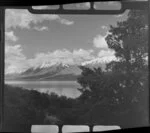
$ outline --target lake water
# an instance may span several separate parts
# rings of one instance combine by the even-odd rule
[[[79,90],[76,89],[81,87],[80,86],[76,81],[5,81],[5,83],[13,86],[22,87],[26,89],[31,89],[36,90],[43,93],[47,93],[49,94],[53,92],[59,95],[60,96],[66,96],[71,98],[75,98],[79,96],[81,95],[79,94],[81,94]]]

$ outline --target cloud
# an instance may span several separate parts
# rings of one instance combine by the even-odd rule
[[[16,45],[12,46],[6,45],[5,52],[7,56],[6,55],[6,59],[8,55],[8,57],[12,56],[10,57],[18,56],[16,57],[21,57],[21,59],[24,59],[24,55],[21,53],[22,51],[21,45],[17,44],[19,45]]]
[[[108,47],[107,43],[105,39],[106,36],[98,35],[93,39],[93,41],[94,47],[104,49],[108,49]]]
[[[95,57],[92,55],[93,51],[91,50],[87,50],[81,49],[70,51],[66,49],[61,49],[63,50],[56,50],[52,52],[42,53],[40,53],[36,54],[34,58],[33,59],[29,59],[28,61],[31,67],[32,65],[32,67],[45,65],[49,66],[47,65],[53,65],[57,63],[67,64],[72,65],[77,64],[81,64],[83,61],[92,59]]]
[[[61,24],[69,25],[73,25],[74,23],[74,21],[70,21],[66,19],[63,19],[59,17],[58,20]]]
[[[34,29],[38,31],[47,31],[48,29],[49,28],[45,26],[39,27],[35,26]]]
[[[11,46],[7,45],[5,50],[5,54],[6,58],[5,57],[6,69],[6,74],[11,73],[18,73],[22,72],[31,67],[35,68],[44,66],[48,66],[47,67],[55,64],[62,63],[62,64],[75,65],[73,64],[80,65],[82,62],[87,61],[88,61],[95,58],[92,54],[93,52],[93,50],[76,49],[72,51],[70,51],[66,49],[56,50],[51,52],[43,53],[37,53],[33,58],[27,59],[25,55],[22,53],[22,49],[21,45],[15,45]]]
[[[15,42],[19,39],[18,38],[14,33],[13,29],[17,28],[18,27],[24,29],[33,29],[39,31],[49,30],[48,29],[48,27],[44,26],[38,26],[39,23],[41,23],[46,20],[49,21],[54,21],[54,20],[62,24],[69,25],[71,25],[75,22],[64,19],[57,15],[37,15],[29,13],[27,10],[16,10],[12,9],[10,10],[6,10],[6,30],[5,34],[6,40],[5,45],[6,43],[5,50],[5,68],[6,74],[11,73],[19,73],[26,70],[27,69],[32,66],[32,62],[33,60],[33,65],[36,65],[36,62],[40,62],[40,63],[45,61],[44,57],[49,57],[49,55],[46,55],[40,58],[39,59],[37,55],[37,58],[31,59],[27,59],[23,52],[22,46],[19,44],[13,44],[12,46],[12,42]],[[57,61],[59,61],[59,59],[58,57],[57,59],[55,55],[55,63]],[[53,59],[54,55],[52,53],[51,55],[52,57]],[[71,59],[68,60],[68,61],[69,62]],[[63,60],[66,61],[67,63],[67,60]],[[59,54],[58,52],[57,56]],[[49,58],[46,59],[49,60]],[[57,53],[56,50],[55,52]],[[53,62],[54,64],[54,59]],[[11,42],[9,42],[10,40]]]
[[[74,65],[80,65],[84,63],[85,62],[91,61],[95,59],[98,59],[105,62],[109,62],[113,60],[116,60],[115,53],[114,51],[109,49],[105,50],[100,50],[96,57],[94,54],[94,51],[91,49],[87,50],[83,49],[75,49],[72,51],[71,51],[67,49],[60,49],[53,51],[52,51],[45,53],[37,53],[33,58],[27,59],[25,55],[23,53],[21,45],[17,44],[19,45],[14,45],[12,46],[6,45],[5,54],[5,68],[6,74],[11,73],[20,73],[26,70],[31,67],[35,68],[40,67],[49,67],[53,65],[63,63],[61,64]]]
[[[19,39],[18,38],[14,33],[13,31],[6,31],[5,34],[6,41],[11,41],[15,42]]]
[[[98,57],[105,57],[103,56],[107,57],[105,56],[109,57],[107,56],[112,56],[116,53],[112,50],[102,50],[98,53]]]
[[[41,23],[46,20],[49,21],[53,21],[53,20],[57,21],[62,24],[69,25],[75,24],[74,23],[74,22],[60,17],[59,15],[51,14],[53,15],[48,15],[46,14],[42,15],[32,14],[26,10],[14,9],[7,9],[6,12],[6,29],[9,28],[14,28],[18,27],[23,29],[24,28],[29,29],[31,28],[31,24],[37,25],[35,24]]]
[[[113,60],[116,60],[115,53],[115,51],[114,51],[108,47],[108,45],[105,39],[106,37],[109,33],[108,30],[104,36],[103,36],[100,34],[96,36],[93,40],[94,47],[101,49],[100,50],[97,55],[97,58],[101,58],[99,59],[102,60],[106,62],[109,62]],[[107,29],[107,27],[105,26],[103,26],[100,28]]]
[[[5,70],[6,74],[11,73],[19,73],[27,69],[28,67],[26,60],[26,58],[24,54],[23,55],[21,45],[17,44],[19,45],[15,45],[11,46],[7,45],[5,47]]]
[[[65,49],[61,50],[57,50],[52,52],[42,53],[37,53],[34,58],[28,60],[29,63],[31,67],[35,67],[34,68],[45,65],[46,66],[51,65],[49,66],[56,64],[56,63],[60,63],[60,62],[64,64],[65,63],[73,64],[72,56],[71,52]]]
[[[100,27],[103,29],[108,30],[108,27],[104,25]]]
[[[115,53],[115,51],[109,49],[107,50],[102,50],[98,53],[98,57],[107,62],[109,62],[113,60],[116,60]]]
[[[91,59],[92,57],[92,55],[90,55],[94,52],[93,51],[92,49],[89,50],[80,49],[76,50],[73,50],[73,55],[77,57],[81,57],[87,59]]]

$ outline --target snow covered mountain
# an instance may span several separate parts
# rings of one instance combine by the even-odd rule
[[[82,65],[85,66],[90,65],[94,65],[92,66],[97,65],[106,64],[112,61],[113,60],[114,60],[113,56],[112,58],[100,57],[102,58],[96,58],[92,60],[83,62]]]
[[[45,62],[40,64],[42,65],[32,67],[23,72],[19,74],[13,74],[5,75],[5,78],[9,80],[14,80],[12,79],[21,80],[76,80],[77,76],[79,76],[80,75],[82,71],[79,67],[81,64],[81,66],[85,66],[90,68],[94,68],[101,67],[103,71],[104,69],[105,71],[106,63],[107,63],[111,61],[112,60],[108,60],[101,58],[97,58],[92,60],[83,62],[80,64],[67,64],[60,62],[53,63],[49,62]]]

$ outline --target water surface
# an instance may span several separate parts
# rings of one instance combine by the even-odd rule
[[[75,98],[79,96],[81,93],[76,89],[81,87],[80,86],[76,81],[5,81],[5,83],[13,86],[22,87],[26,89],[31,89],[36,90],[43,93],[47,93],[49,94],[53,92],[59,95],[60,96],[65,96],[73,98]]]

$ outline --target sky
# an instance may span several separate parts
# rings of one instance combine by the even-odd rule
[[[47,15],[38,15],[32,14],[28,11],[23,9],[6,9],[5,26],[5,74],[12,73],[19,73],[31,67],[35,67],[43,63],[47,62],[52,64],[58,62],[73,64],[79,64],[82,62],[92,60],[98,58],[103,58],[105,59],[114,58],[114,51],[108,48],[105,38],[109,32],[109,25],[116,25],[116,21],[122,21],[127,19],[127,10],[125,13],[117,15],[54,15],[51,14]],[[84,3],[82,4],[77,4],[76,7],[81,9],[85,9],[89,7],[89,3]],[[42,6],[38,9],[43,9],[48,8],[48,6]],[[114,5],[112,2],[109,4]]]

